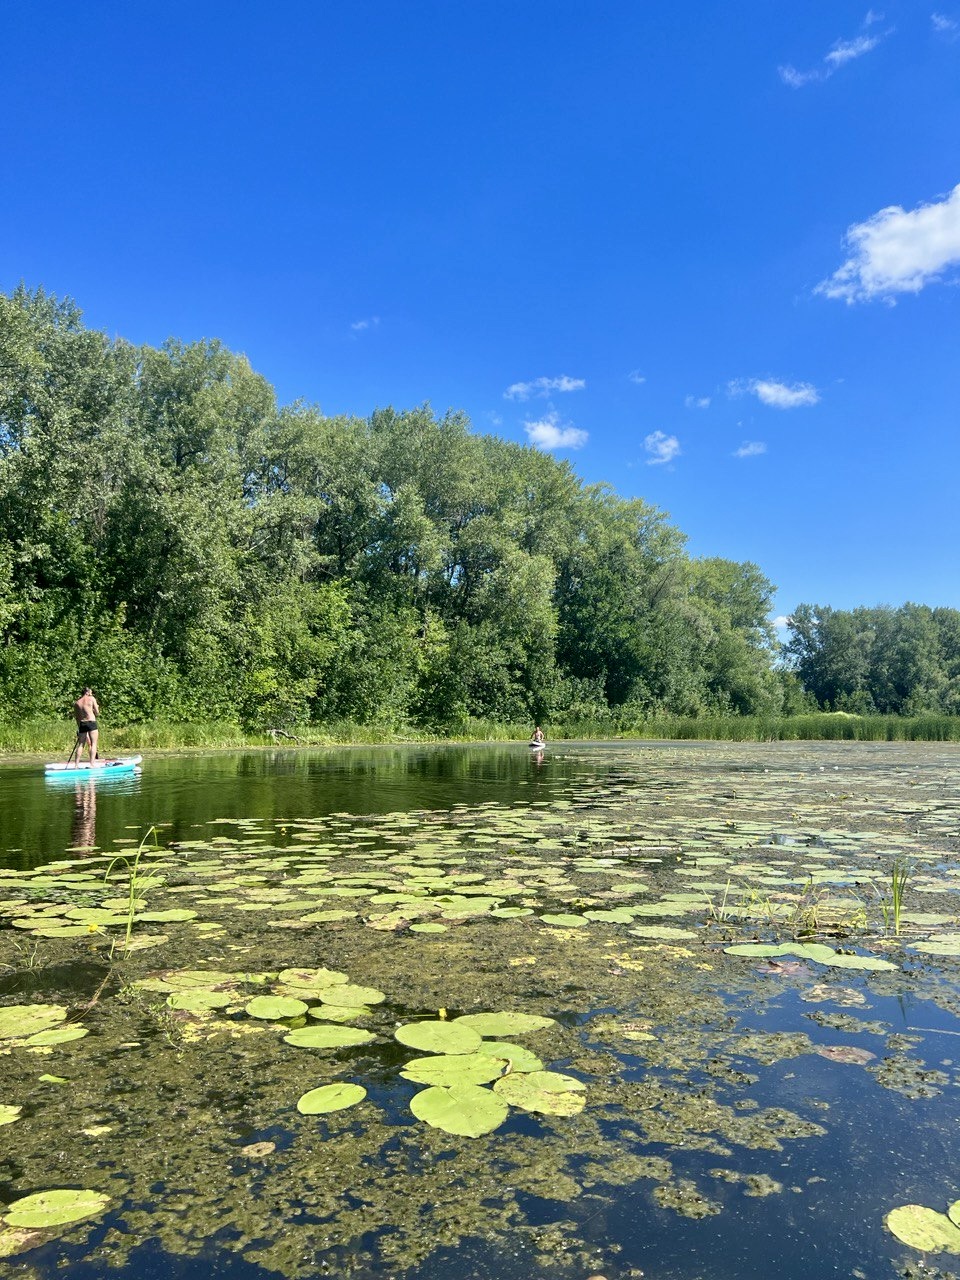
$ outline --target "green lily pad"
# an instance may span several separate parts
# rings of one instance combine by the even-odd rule
[[[308,1009],[308,1017],[329,1022],[346,1023],[355,1021],[362,1017],[370,1016],[374,1010],[366,1006],[343,1006],[327,1004],[322,1004]]]
[[[395,1033],[395,1038],[403,1044],[426,1053],[441,1054],[471,1054],[477,1052],[481,1043],[482,1036],[471,1027],[456,1023],[439,1020],[429,1020],[400,1026]]]
[[[896,970],[897,966],[893,963],[874,956],[838,953],[825,944],[788,942],[780,945],[761,943],[734,944],[723,949],[729,954],[768,958],[788,955],[837,968],[882,971]]]
[[[423,1085],[448,1086],[465,1083],[480,1085],[492,1082],[501,1076],[506,1066],[505,1061],[478,1052],[473,1054],[461,1054],[441,1055],[411,1060],[402,1067],[400,1073],[403,1078]]]
[[[488,1055],[497,1059],[502,1059],[508,1062],[512,1072],[530,1072],[543,1070],[544,1065],[540,1058],[527,1048],[507,1042],[484,1040],[477,1052],[482,1055]]]
[[[319,997],[323,1003],[340,1006],[352,1006],[375,1005],[383,1002],[386,998],[383,992],[371,987],[355,985],[347,983],[337,985],[318,991]]]
[[[31,1047],[50,1046],[69,1042],[83,1038],[89,1034],[88,1028],[77,1025],[71,1025],[52,1028],[36,1033],[25,1040],[24,1044]]]
[[[459,1136],[476,1137],[491,1132],[500,1126],[507,1117],[508,1108],[504,1101],[490,1090],[474,1084],[460,1084],[449,1087],[430,1087],[416,1094],[410,1104],[411,1111],[418,1119],[445,1132]]]
[[[499,1037],[520,1035],[557,1025],[554,1019],[544,1016],[508,1011],[501,1012],[485,1012],[463,1015],[453,1020],[455,1025],[470,1027],[481,1036],[494,1036]]]
[[[0,1040],[21,1039],[55,1026],[66,1019],[67,1011],[65,1007],[57,1005],[35,1004],[31,1005],[13,1005],[0,1007]]]
[[[543,914],[540,918],[542,923],[557,927],[572,928],[585,927],[589,922],[583,917],[567,913]]]
[[[359,1084],[338,1082],[321,1086],[309,1091],[300,1097],[297,1104],[298,1111],[306,1115],[314,1115],[342,1110],[361,1102],[367,1095],[366,1089]]]
[[[12,1227],[49,1227],[70,1223],[99,1215],[110,1202],[110,1197],[102,1193],[89,1190],[61,1190],[57,1189],[32,1194],[12,1202],[2,1216],[2,1221]]]
[[[585,1104],[583,1093],[585,1085],[575,1078],[551,1071],[537,1071],[528,1073],[512,1073],[495,1082],[494,1089],[505,1101],[526,1111],[561,1116],[569,1116],[579,1113]]]
[[[170,909],[145,911],[138,914],[137,919],[141,921],[156,922],[183,922],[195,919],[198,914],[195,910],[176,908],[168,908]]]
[[[259,1019],[275,1021],[305,1015],[309,1007],[303,1001],[289,997],[267,996],[256,996],[245,1005],[245,1012],[251,1017]]]
[[[339,1025],[323,1024],[315,1024],[291,1030],[284,1038],[285,1042],[297,1047],[325,1049],[329,1048],[350,1047],[368,1043],[376,1038],[372,1032],[363,1029]]]
[[[946,1215],[924,1206],[910,1204],[893,1209],[886,1215],[885,1223],[893,1235],[903,1243],[920,1251],[933,1253],[944,1252],[960,1255],[960,1228]]]
[[[0,1107],[0,1126],[6,1125],[15,1122],[21,1115],[23,1108],[19,1105],[14,1105],[2,1104]]]

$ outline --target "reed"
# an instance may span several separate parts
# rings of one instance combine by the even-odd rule
[[[913,716],[863,716],[837,712],[806,713],[788,717],[723,715],[631,717],[618,712],[602,717],[571,717],[543,723],[548,743],[567,740],[751,741],[901,741],[960,742],[960,716],[932,714]],[[528,740],[533,723],[518,724],[468,718],[451,726],[430,728],[344,721],[293,727],[278,737],[267,729],[255,732],[227,722],[152,722],[121,726],[104,725],[101,735],[103,750],[110,753],[147,750],[220,749],[266,746],[318,746],[461,742],[516,742]],[[40,720],[0,726],[0,755],[67,755],[76,735],[72,720]]]

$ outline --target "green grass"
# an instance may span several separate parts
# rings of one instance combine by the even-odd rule
[[[577,718],[543,725],[548,741],[598,739],[769,741],[960,741],[960,717],[935,714],[907,717],[834,713],[809,713],[788,717],[723,715],[691,717],[657,716],[635,721],[619,717]],[[111,754],[140,750],[207,749],[255,746],[329,746],[355,744],[390,744],[442,742],[527,741],[533,724],[507,724],[471,718],[445,730],[358,723],[350,721],[290,728],[291,738],[248,732],[238,725],[220,722],[150,723],[114,727],[106,723],[101,731],[102,751]],[[0,726],[0,755],[43,754],[66,759],[76,739],[72,722],[47,720]]]

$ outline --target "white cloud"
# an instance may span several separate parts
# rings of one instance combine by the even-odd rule
[[[656,431],[644,437],[644,447],[651,456],[646,460],[648,465],[659,465],[668,463],[682,452],[677,437],[667,435],[661,431]]]
[[[733,456],[737,458],[745,458],[757,456],[764,454],[767,450],[766,443],[759,441],[744,441],[738,449],[734,451]]]
[[[824,57],[823,61],[834,70],[847,63],[856,59],[873,50],[881,42],[882,36],[869,37],[862,35],[850,40],[838,40],[831,49]]]
[[[524,427],[531,444],[543,450],[564,449],[579,449],[586,443],[589,437],[587,432],[568,424],[561,423],[559,416],[553,409],[536,421],[525,420]]]
[[[632,370],[627,376],[629,381],[637,385],[643,385],[646,381],[646,375],[641,374],[639,370]]]
[[[960,264],[960,187],[959,183],[949,195],[938,201],[922,205],[909,212],[897,205],[884,208],[865,221],[849,227],[844,239],[852,254],[833,275],[819,284],[815,291],[828,297],[842,299],[849,304],[879,297],[892,302],[897,293],[917,293],[928,283],[938,280],[947,268]]]
[[[711,397],[697,397],[689,395],[684,398],[684,406],[691,409],[705,409],[709,407],[711,402]]]
[[[586,385],[585,379],[572,378],[566,375],[554,378],[540,377],[527,382],[518,382],[511,385],[504,393],[504,398],[515,400],[525,401],[532,397],[546,397],[552,392],[569,392],[584,389]]]
[[[380,322],[379,316],[372,316],[372,317],[361,319],[355,322],[351,323],[350,327],[353,332],[358,333],[369,329],[378,327]]]
[[[780,409],[789,409],[814,405],[820,401],[819,391],[810,383],[797,383],[790,385],[769,379],[748,379],[733,381],[728,384],[728,390],[731,395],[754,394],[763,404]]]
[[[772,620],[773,627],[779,631],[783,631],[787,629],[790,620],[787,615],[779,615]]]
[[[960,22],[950,16],[935,11],[930,17],[931,23],[935,32],[950,39],[956,38],[956,36],[960,30]]]
[[[777,68],[782,81],[793,88],[800,88],[812,82],[828,80],[840,67],[861,57],[875,49],[891,32],[887,31],[874,35],[860,34],[850,39],[838,39],[823,57],[818,65],[806,71],[800,71],[789,63]],[[862,24],[862,31],[882,19],[883,15],[870,9]]]

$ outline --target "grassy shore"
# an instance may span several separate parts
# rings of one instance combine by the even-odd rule
[[[960,741],[960,717],[931,714],[911,717],[854,715],[845,713],[811,713],[787,717],[742,716],[686,717],[654,717],[629,724],[615,718],[568,721],[544,726],[548,740],[622,739],[758,741],[839,740],[880,741]],[[443,733],[424,730],[342,722],[330,725],[311,725],[292,728],[288,737],[246,731],[239,726],[226,723],[150,723],[114,727],[106,724],[102,732],[103,748],[109,752],[271,746],[320,746],[451,742],[526,741],[532,726],[470,720]],[[74,743],[75,729],[69,721],[39,721],[0,726],[0,755],[42,754],[66,757]]]

